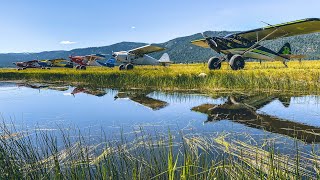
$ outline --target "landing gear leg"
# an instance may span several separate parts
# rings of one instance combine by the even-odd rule
[[[288,68],[288,64],[287,66],[286,61],[283,61],[284,66],[287,68]]]

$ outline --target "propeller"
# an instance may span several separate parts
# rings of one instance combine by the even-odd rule
[[[202,34],[202,35],[206,40],[209,46],[213,49],[219,53],[220,53],[220,47],[219,49],[218,45],[214,39],[215,38],[206,35],[205,32],[200,33]]]

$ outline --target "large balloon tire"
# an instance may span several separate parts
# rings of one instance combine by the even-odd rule
[[[239,70],[244,69],[245,65],[245,63],[244,58],[240,55],[235,55],[233,56],[232,56],[229,62],[230,66],[233,70]]]
[[[209,70],[214,70],[221,69],[221,62],[219,58],[215,57],[211,57],[208,61],[208,66]]]
[[[131,64],[127,64],[125,67],[126,70],[133,70],[134,66]]]

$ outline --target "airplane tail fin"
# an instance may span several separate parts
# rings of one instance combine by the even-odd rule
[[[113,58],[109,58],[111,59],[108,59],[105,63],[98,60],[96,60],[96,63],[101,66],[110,67],[111,68],[115,66],[115,59]]]
[[[114,67],[116,62],[116,61],[113,57],[109,59],[108,59],[105,64],[108,66],[106,67]]]
[[[279,50],[278,54],[285,55],[291,55],[291,45],[289,43],[285,43],[283,47]]]
[[[279,54],[288,59],[302,59],[306,57],[305,55],[301,55],[301,54],[296,55],[292,54],[291,47],[292,46],[288,43],[285,43],[283,47],[282,47],[278,53]]]
[[[172,63],[170,60],[170,58],[168,54],[166,53],[165,52],[159,60],[160,63]]]

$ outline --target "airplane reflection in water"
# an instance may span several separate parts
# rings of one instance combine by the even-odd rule
[[[120,99],[128,99],[139,104],[140,104],[153,110],[159,110],[169,105],[167,104],[169,103],[159,100],[147,96],[152,92],[150,91],[140,91],[142,90],[136,91],[132,90],[130,91],[122,92],[118,92],[118,93],[114,98],[115,100]],[[64,95],[71,95],[75,97],[77,96],[75,95],[82,93],[91,95],[99,97],[102,97],[107,94],[106,88],[98,88],[90,87],[80,86],[74,88],[71,93],[64,93]],[[67,91],[70,87],[66,85],[52,84],[48,83],[16,83],[18,87],[25,87],[35,89],[39,89],[39,91],[42,89],[47,89],[61,91]]]
[[[102,88],[94,88],[80,87],[76,87],[71,93],[74,97],[76,93],[77,94],[82,93],[93,95],[99,97],[101,97],[107,94],[106,90]]]
[[[290,104],[290,97],[282,96],[275,96],[260,95],[256,96],[247,96],[249,97],[241,96],[229,96],[227,102],[221,105],[205,104],[192,108],[193,111],[200,112],[208,115],[208,119],[205,123],[218,121],[223,120],[230,120],[237,123],[243,124],[249,127],[266,130],[267,131],[284,135],[298,139],[308,143],[320,142],[320,128],[315,126],[308,125],[297,122],[293,122],[288,120],[282,119],[259,112],[258,109],[259,109],[272,102],[273,100],[278,99],[287,108]]]
[[[168,103],[160,100],[146,96],[152,92],[146,92],[128,91],[126,92],[119,92],[115,97],[114,96],[115,100],[120,99],[129,99],[132,101],[137,102],[137,103],[150,108],[153,110],[158,110],[168,106]]]
[[[131,90],[133,91],[119,92],[117,94],[114,98],[114,100],[121,99],[129,99],[134,102],[135,102],[144,106],[152,109],[153,110],[158,110],[163,108],[167,106],[169,104],[168,103],[163,101],[151,98],[146,95],[150,94],[151,93],[147,91],[135,91]],[[75,96],[75,94],[82,93],[93,95],[99,97],[101,97],[107,94],[105,88],[93,88],[81,87],[77,87],[72,91],[71,95]]]
[[[65,91],[69,89],[69,86],[64,85],[60,85],[48,83],[14,83],[19,87],[25,87],[35,89],[39,89],[40,92],[40,89],[47,89],[59,91]]]

